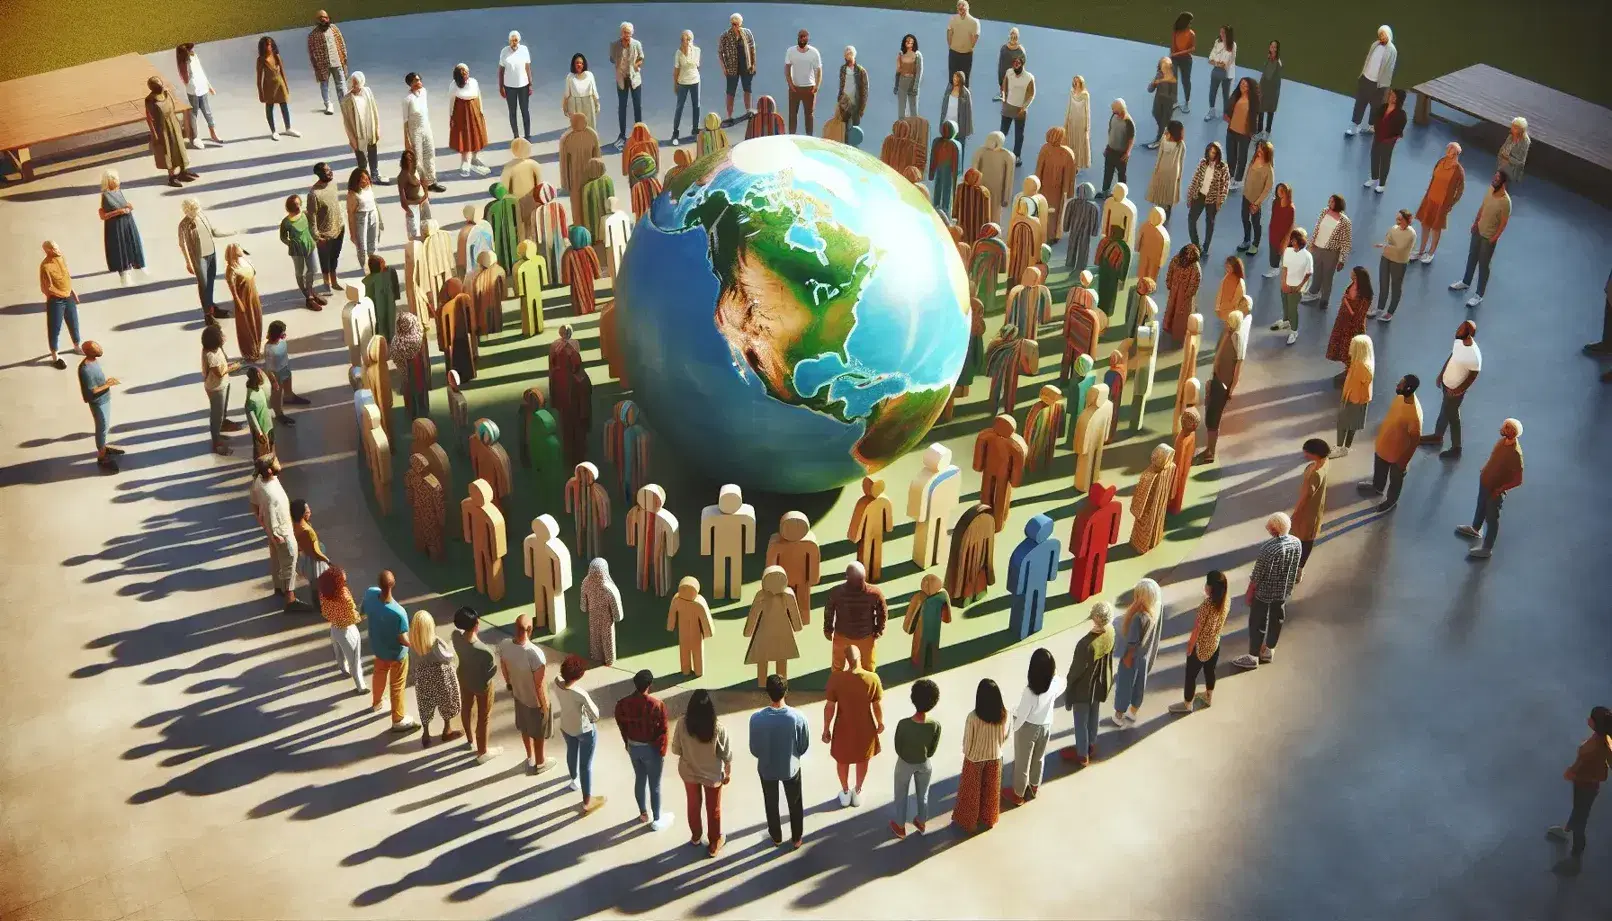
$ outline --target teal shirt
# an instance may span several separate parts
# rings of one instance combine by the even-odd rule
[[[360,607],[361,613],[368,621],[369,638],[373,656],[389,661],[403,661],[403,648],[401,636],[409,630],[409,618],[403,607],[395,601],[383,601],[379,587],[372,587],[366,590]]]

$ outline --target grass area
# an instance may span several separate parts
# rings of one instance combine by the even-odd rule
[[[1612,3],[1538,0],[1521,6],[1501,0],[1433,0],[1417,3],[1279,3],[1272,0],[1227,0],[1199,6],[1180,0],[1022,0],[1009,6],[977,0],[974,13],[984,18],[1116,36],[1148,43],[1167,42],[1170,23],[1180,10],[1193,7],[1205,51],[1218,24],[1229,23],[1239,32],[1243,66],[1250,66],[1271,39],[1281,40],[1288,78],[1337,91],[1351,93],[1366,46],[1381,21],[1393,25],[1399,50],[1399,83],[1405,87],[1481,61],[1602,105],[1612,105],[1612,89],[1597,63],[1601,37],[1612,33]],[[7,0],[5,33],[0,38],[0,80],[41,72],[132,51],[144,53],[171,48],[182,41],[208,41],[308,24],[315,5],[261,0],[76,0],[70,6],[44,0]],[[466,7],[448,0],[321,0],[337,21]],[[939,11],[951,10],[953,1],[883,2],[876,0],[827,0],[827,4]],[[476,7],[541,6],[533,3],[481,0]],[[989,27],[983,41],[990,46],[1002,37]],[[772,37],[781,49],[786,39]]]

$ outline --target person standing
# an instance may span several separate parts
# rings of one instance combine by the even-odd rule
[[[822,743],[829,745],[841,785],[839,800],[841,806],[859,806],[870,759],[881,751],[880,738],[884,728],[882,709],[882,683],[876,673],[863,668],[861,650],[853,645],[845,649],[841,668],[832,674],[827,682]],[[855,787],[850,786],[850,777],[854,767]]]
[[[306,500],[298,499],[292,501],[291,508],[299,566],[303,579],[309,587],[310,597],[314,604],[318,605],[318,579],[332,564],[311,521],[312,509]]]
[[[1451,353],[1446,359],[1437,378],[1437,384],[1442,394],[1441,405],[1433,433],[1420,437],[1420,445],[1442,446],[1446,427],[1450,432],[1451,446],[1439,454],[1441,458],[1452,459],[1461,455],[1461,432],[1460,409],[1466,393],[1479,377],[1482,363],[1481,351],[1475,340],[1477,326],[1472,320],[1465,320],[1458,327]]]
[[[206,318],[227,319],[233,315],[226,309],[215,305],[214,289],[218,272],[218,253],[216,238],[234,235],[234,231],[221,229],[213,225],[197,199],[188,197],[180,202],[183,216],[178,226],[178,240],[188,273],[197,278],[198,296]]]
[[[1000,88],[1002,103],[1000,130],[1006,137],[1010,124],[1013,128],[1015,165],[1022,165],[1022,149],[1024,130],[1028,108],[1034,99],[1036,87],[1034,77],[1025,67],[1025,58],[1021,54],[1014,58],[1002,80]]]
[[[284,203],[286,214],[279,226],[279,238],[291,257],[296,283],[305,300],[304,306],[309,310],[318,311],[326,304],[326,299],[317,292],[314,285],[316,257],[316,243],[303,208],[302,198],[291,194]]]
[[[1425,265],[1432,263],[1450,212],[1463,195],[1465,173],[1460,161],[1462,149],[1458,143],[1450,142],[1440,160],[1435,164],[1430,181],[1416,212],[1416,219],[1423,224],[1422,245],[1413,257]]]
[[[897,98],[898,118],[916,117],[919,113],[918,102],[923,69],[923,59],[916,36],[909,33],[903,36],[896,60],[894,91]]]
[[[1164,209],[1166,221],[1179,201],[1184,154],[1184,127],[1179,120],[1171,120],[1166,127],[1164,134],[1159,143],[1155,164],[1145,195],[1147,201]]]
[[[1594,357],[1600,357],[1612,354],[1612,273],[1610,273],[1604,290],[1605,298],[1604,302],[1603,327],[1602,337],[1599,341],[1586,344],[1582,350],[1584,354]]]
[[[1291,189],[1287,183],[1277,181],[1273,191],[1268,233],[1270,247],[1269,256],[1269,268],[1262,276],[1268,278],[1276,278],[1281,271],[1281,259],[1287,248],[1291,232],[1295,222],[1295,212]],[[1297,304],[1296,296],[1293,303]]]
[[[195,51],[194,42],[184,42],[176,47],[177,69],[185,89],[190,108],[186,113],[187,126],[191,148],[203,150],[204,146],[199,137],[197,118],[198,112],[206,121],[211,139],[217,146],[223,143],[217,133],[209,97],[216,93]]]
[[[253,445],[253,457],[259,457],[273,453],[275,449],[274,420],[268,405],[268,395],[264,387],[266,382],[261,368],[256,365],[247,365],[245,379],[246,392],[243,407]]]
[[[405,691],[408,675],[408,661],[403,654],[411,622],[405,610],[393,597],[396,579],[391,570],[382,570],[378,576],[376,585],[366,589],[360,605],[360,614],[368,623],[368,636],[373,657],[372,674],[372,712],[379,712],[383,695],[389,696],[391,715],[391,732],[408,733],[420,727],[420,722],[408,716],[405,706]]]
[[[669,722],[666,708],[663,702],[649,693],[655,678],[650,671],[644,668],[633,675],[634,691],[616,703],[614,715],[634,772],[634,795],[640,809],[639,822],[650,825],[653,831],[659,832],[670,826],[674,816],[661,810],[661,783],[663,767],[669,744]]]
[[[334,85],[339,103],[346,82],[347,54],[345,42],[339,27],[333,24],[329,15],[324,9],[316,12],[316,26],[309,32],[307,43],[311,66],[320,89],[326,115],[334,114],[329,95],[330,87]]]
[[[1581,860],[1585,845],[1588,816],[1601,784],[1607,780],[1612,760],[1612,709],[1598,705],[1589,713],[1588,724],[1592,732],[1579,747],[1574,761],[1564,773],[1562,777],[1573,785],[1571,814],[1564,825],[1549,827],[1547,834],[1553,839],[1561,841],[1571,839],[1570,855],[1554,865],[1553,873],[1575,877],[1581,870]]]
[[[1152,665],[1157,659],[1162,629],[1162,590],[1155,580],[1144,578],[1138,582],[1132,592],[1132,599],[1121,619],[1117,632],[1116,643],[1120,650],[1120,659],[1114,683],[1114,711],[1112,722],[1119,729],[1135,727]]]
[[[600,107],[595,77],[591,72],[585,55],[578,53],[571,57],[562,98],[562,112],[568,118],[574,114],[581,114],[588,129],[595,129]]]
[[[809,44],[809,32],[803,28],[797,35],[797,43],[786,52],[785,73],[788,90],[788,133],[797,133],[797,109],[803,107],[805,111],[805,134],[813,135],[815,97],[821,82],[822,63],[819,51]]]
[[[1491,262],[1495,248],[1508,223],[1511,210],[1511,200],[1507,190],[1508,180],[1505,172],[1497,172],[1491,182],[1490,191],[1485,195],[1472,225],[1466,269],[1462,279],[1449,285],[1451,291],[1465,291],[1472,281],[1475,268],[1477,272],[1477,288],[1475,294],[1466,301],[1466,306],[1472,308],[1481,304],[1489,279]]]
[[[854,46],[846,46],[844,53],[844,62],[839,70],[838,91],[838,104],[844,111],[842,121],[845,127],[859,125],[864,114],[868,98],[869,78],[866,68],[857,62],[857,52]],[[899,105],[900,86],[898,74],[897,96]]]
[[[679,757],[678,771],[685,788],[692,845],[701,845],[704,833],[709,856],[714,858],[719,854],[724,842],[721,823],[721,804],[723,788],[731,782],[732,750],[727,731],[721,726],[709,690],[697,689],[691,694],[684,715],[672,737],[671,753]],[[705,821],[702,829],[701,812],[703,799]]]
[[[923,677],[912,684],[910,696],[914,709],[913,715],[900,721],[893,736],[893,746],[895,753],[893,818],[889,826],[897,839],[906,837],[906,825],[911,822],[921,834],[925,834],[928,815],[928,793],[932,772],[932,758],[937,750],[942,731],[940,724],[928,716],[939,702],[939,690],[934,681]],[[906,803],[910,786],[916,801],[913,811],[909,813]]]
[[[1393,76],[1397,61],[1397,49],[1392,40],[1392,29],[1386,24],[1379,27],[1376,40],[1369,49],[1357,82],[1350,125],[1344,132],[1346,136],[1353,136],[1358,133],[1372,133],[1376,122],[1376,114],[1382,103],[1384,92],[1393,85]],[[1362,125],[1362,119],[1370,107],[1372,117]]]
[[[290,360],[287,327],[284,321],[274,320],[268,324],[263,351],[263,368],[270,375],[272,388],[271,403],[277,422],[292,422],[283,410],[286,405],[308,405],[312,402],[294,391],[292,370]]]
[[[501,50],[499,56],[499,94],[506,102],[512,137],[530,138],[530,99],[532,91],[530,48],[522,44],[520,32],[512,30],[508,35],[507,43]],[[517,113],[521,121],[517,126]]]
[[[726,94],[726,120],[732,123],[735,93],[742,83],[745,116],[754,114],[752,103],[752,83],[756,68],[756,51],[753,35],[749,29],[744,28],[742,15],[734,12],[730,17],[730,26],[719,39],[718,50],[724,73]]]
[[[1258,84],[1251,78],[1246,77],[1239,80],[1228,101],[1224,117],[1227,124],[1226,146],[1232,178],[1231,189],[1236,190],[1242,186],[1253,136],[1256,132],[1263,102]]]
[[[1206,260],[1213,236],[1214,228],[1218,212],[1228,196],[1231,188],[1231,173],[1224,161],[1222,148],[1219,142],[1210,141],[1187,187],[1190,243],[1200,246],[1201,258]],[[1207,212],[1203,243],[1199,241],[1198,218]]]
[[[1508,183],[1513,184],[1521,181],[1531,142],[1526,118],[1518,116],[1512,120],[1507,137],[1500,147],[1498,154],[1497,170],[1507,176]]]
[[[1014,743],[1014,766],[1012,783],[1002,791],[1014,805],[1022,805],[1026,800],[1035,798],[1044,773],[1045,754],[1057,699],[1065,690],[1065,679],[1057,675],[1054,655],[1044,648],[1036,648],[1032,654],[1027,673],[1027,685],[1010,719],[1009,733]]]
[[[94,437],[97,454],[97,466],[110,473],[119,473],[115,457],[125,454],[124,449],[108,444],[111,388],[120,385],[121,381],[114,377],[107,377],[99,360],[105,354],[97,342],[90,340],[82,344],[83,359],[78,367],[78,380],[83,400],[89,408],[95,428]]]
[[[1374,296],[1369,271],[1363,266],[1356,265],[1351,271],[1351,282],[1344,290],[1329,338],[1325,355],[1327,360],[1340,363],[1344,367],[1333,378],[1334,385],[1341,387],[1346,376],[1350,357],[1350,344],[1354,336],[1364,333],[1368,318],[1371,314],[1374,303]]]
[[[1260,115],[1257,125],[1256,140],[1267,140],[1270,135],[1279,98],[1284,72],[1284,67],[1280,53],[1280,42],[1274,40],[1269,43],[1267,58],[1264,64],[1259,84],[1261,103]]]
[[[1178,15],[1172,27],[1170,54],[1173,69],[1179,84],[1179,107],[1183,114],[1190,112],[1191,79],[1193,60],[1196,49],[1196,33],[1191,27],[1195,15],[1184,11]]]
[[[498,650],[499,669],[514,704],[515,724],[522,739],[528,770],[534,774],[542,774],[558,764],[557,759],[546,759],[544,750],[549,728],[551,710],[547,694],[546,673],[546,660],[541,649],[531,641],[532,625],[530,616],[524,613],[517,616],[512,626],[512,636],[501,643]]]
[[[460,719],[469,745],[476,754],[478,763],[486,763],[502,753],[502,748],[488,748],[490,710],[493,704],[494,679],[499,675],[498,657],[494,650],[479,638],[480,618],[473,608],[464,605],[454,613],[453,652],[457,664],[456,675],[460,689]]]
[[[1397,504],[1408,465],[1415,453],[1421,434],[1423,410],[1415,394],[1420,382],[1416,375],[1407,374],[1396,385],[1394,399],[1380,424],[1375,446],[1374,469],[1371,480],[1361,482],[1357,488],[1360,494],[1369,497],[1383,497],[1385,483],[1387,488],[1386,498],[1376,507],[1379,514],[1391,511]]]
[[[694,42],[694,36],[691,31],[685,30],[681,33],[679,49],[674,53],[674,90],[676,98],[673,129],[671,142],[672,146],[678,146],[681,138],[679,128],[685,103],[692,103],[689,138],[693,139],[700,127],[700,76],[701,50]]]
[[[1221,636],[1229,609],[1228,581],[1224,573],[1218,570],[1211,570],[1206,575],[1203,600],[1197,608],[1193,626],[1186,645],[1185,679],[1183,700],[1171,704],[1168,709],[1170,713],[1183,714],[1191,713],[1200,700],[1205,708],[1212,705]],[[1202,695],[1197,694],[1197,679],[1200,672],[1205,676],[1205,689]]]
[[[596,725],[601,713],[590,695],[576,685],[586,672],[587,664],[582,657],[571,653],[562,662],[559,675],[554,682],[554,702],[560,716],[560,726],[567,750],[566,758],[571,789],[582,794],[581,813],[586,815],[596,811],[605,804],[606,797],[593,795],[593,767],[598,735]]]
[[[315,164],[313,171],[316,179],[307,196],[306,211],[315,241],[318,259],[326,292],[333,292],[338,288],[337,268],[346,228],[346,209],[338,186],[334,182],[334,173],[327,163],[322,161]]]
[[[1349,453],[1356,433],[1364,428],[1371,397],[1374,378],[1374,348],[1369,336],[1362,334],[1354,336],[1349,345],[1349,361],[1342,388],[1337,424],[1337,444],[1331,456],[1342,457]]]
[[[461,732],[452,728],[452,720],[462,712],[462,693],[453,664],[453,651],[437,634],[435,622],[427,611],[415,611],[410,623],[408,642],[410,658],[409,670],[414,677],[417,707],[422,728],[421,746],[426,749],[431,743],[430,731],[433,715],[440,715],[444,726],[439,741],[445,744],[461,736]]]
[[[1220,96],[1222,112],[1230,112],[1229,94],[1234,80],[1236,49],[1234,30],[1230,25],[1222,25],[1208,57],[1210,68],[1210,80],[1208,94],[1208,110],[1203,118],[1206,122],[1214,120],[1216,113],[1216,96]]]
[[[1148,150],[1157,150],[1171,121],[1176,104],[1178,85],[1171,58],[1167,56],[1160,58],[1157,64],[1155,77],[1147,84],[1147,90],[1153,97],[1151,111],[1156,124],[1156,135],[1153,141],[1145,145]]]
[[[319,578],[315,590],[320,612],[330,626],[331,645],[339,671],[353,680],[355,695],[367,695],[370,690],[365,680],[361,657],[361,639],[359,630],[360,614],[349,588],[344,570],[331,564]]]
[[[634,25],[630,22],[621,22],[619,29],[619,39],[610,45],[608,58],[613,67],[618,104],[618,136],[615,142],[618,147],[625,144],[628,125],[627,108],[630,99],[633,115],[632,124],[642,122],[641,104],[642,66],[644,62],[644,54],[641,43],[634,37]]]
[[[1506,494],[1523,482],[1523,454],[1520,444],[1522,424],[1514,418],[1507,418],[1501,423],[1498,440],[1480,473],[1478,498],[1471,526],[1463,525],[1456,528],[1456,534],[1469,539],[1482,539],[1482,546],[1468,550],[1467,558],[1488,559],[1498,536],[1501,510]]]
[[[378,209],[370,173],[361,167],[352,171],[348,182],[346,200],[347,222],[354,245],[358,263],[367,267],[370,258],[375,255],[379,244],[379,237],[385,226]]]
[[[284,600],[283,613],[300,613],[312,611],[312,607],[300,601],[294,593],[297,553],[291,505],[279,477],[280,463],[271,455],[257,457],[255,464],[257,479],[251,494],[251,502],[269,540],[271,568],[275,590]]]
[[[1081,767],[1087,766],[1097,753],[1095,742],[1099,731],[1100,707],[1108,698],[1112,687],[1115,634],[1111,626],[1113,608],[1108,602],[1098,601],[1092,606],[1089,617],[1091,628],[1078,641],[1072,656],[1067,682],[1066,704],[1073,714],[1075,742],[1061,752],[1060,757]]]
[[[1262,231],[1263,204],[1271,195],[1275,184],[1274,175],[1274,148],[1268,141],[1260,140],[1254,144],[1253,161],[1247,168],[1242,185],[1242,220],[1244,240],[1237,250],[1251,257],[1259,253]]]
[[[993,680],[985,678],[977,684],[975,706],[966,718],[962,744],[963,763],[953,813],[953,823],[970,835],[982,824],[988,829],[994,827],[1000,816],[1001,749],[1009,734],[1010,719],[999,688]]]
[[[884,632],[887,620],[886,598],[880,588],[867,582],[865,569],[860,562],[853,561],[847,566],[845,582],[830,591],[823,614],[823,628],[825,639],[831,642],[832,668],[838,671],[848,650],[854,648],[859,650],[859,660],[870,668],[876,667],[875,644]]]
[[[1407,122],[1407,117],[1403,108],[1404,90],[1390,88],[1384,91],[1384,105],[1374,122],[1375,128],[1370,154],[1370,175],[1364,186],[1380,194],[1386,191],[1386,184],[1396,143],[1403,135]]]
[[[461,158],[460,176],[468,178],[471,174],[488,175],[491,169],[481,160],[480,153],[487,145],[487,133],[478,81],[470,75],[467,65],[460,63],[452,71],[450,123],[450,147],[458,152]]]
[[[768,831],[775,846],[783,842],[778,800],[779,786],[783,788],[789,811],[792,847],[799,849],[803,839],[803,811],[800,769],[802,757],[811,745],[809,727],[803,714],[785,703],[789,683],[782,677],[774,673],[766,679],[766,690],[771,704],[751,714],[749,728],[750,753],[755,757],[764,799]]]
[[[1099,197],[1107,197],[1110,193],[1112,182],[1116,176],[1120,182],[1128,182],[1127,173],[1128,161],[1135,138],[1135,127],[1123,98],[1116,98],[1111,105],[1111,115],[1107,128],[1103,159],[1103,174],[1102,187]]]
[[[1396,215],[1395,224],[1387,231],[1384,241],[1373,245],[1382,251],[1379,268],[1379,300],[1367,314],[1367,318],[1378,318],[1383,322],[1391,322],[1399,303],[1403,289],[1403,281],[1406,268],[1411,259],[1412,248],[1416,245],[1417,235],[1411,224],[1413,216],[1410,211],[1402,209]]]
[[[1014,59],[1027,59],[1027,50],[1020,40],[1020,33],[1018,27],[1014,27],[1009,30],[1007,41],[999,48],[996,76],[997,95],[995,101],[1002,102],[1001,88],[1005,75],[1012,68]]]
[[[193,181],[200,177],[190,169],[178,106],[172,94],[159,77],[152,77],[147,81],[148,93],[144,102],[145,119],[148,129],[148,141],[158,169],[168,173],[167,185],[180,188],[182,183]]]
[[[1285,618],[1285,606],[1297,581],[1303,555],[1302,541],[1291,533],[1292,521],[1288,514],[1279,512],[1270,515],[1265,524],[1268,538],[1260,547],[1250,578],[1247,596],[1250,605],[1249,632],[1249,652],[1233,659],[1232,664],[1240,669],[1252,669],[1271,662]]]
[[[1350,219],[1345,212],[1346,203],[1342,195],[1331,195],[1325,210],[1321,213],[1309,238],[1314,261],[1314,271],[1308,291],[1301,300],[1306,303],[1318,303],[1324,311],[1329,304],[1333,279],[1350,254],[1352,246],[1352,227]]]
[[[1301,481],[1297,499],[1290,517],[1292,536],[1299,540],[1301,549],[1295,584],[1301,581],[1304,568],[1308,561],[1323,524],[1328,476],[1327,467],[1332,448],[1321,438],[1310,438],[1303,443],[1302,452],[1307,464],[1301,475]]]
[[[1065,143],[1074,155],[1072,167],[1078,173],[1091,165],[1091,105],[1090,94],[1082,75],[1077,74],[1072,77],[1070,94],[1067,101],[1063,125],[1065,132]]]
[[[58,370],[66,370],[66,362],[57,354],[61,329],[65,323],[74,351],[81,350],[78,316],[78,296],[72,284],[72,277],[61,251],[55,241],[47,240],[41,244],[44,255],[39,268],[40,289],[44,297],[47,322],[47,339],[51,365]]]
[[[948,47],[948,74],[962,73],[964,86],[970,84],[974,50],[980,36],[980,21],[970,14],[969,0],[958,0],[955,15],[948,20],[946,32]]]
[[[206,323],[201,334],[203,383],[209,402],[209,423],[212,452],[225,457],[234,452],[223,440],[224,433],[239,431],[241,424],[226,417],[230,390],[228,375],[240,369],[240,362],[228,360],[224,351],[224,333],[216,323]]]
[[[378,184],[386,184],[379,169],[377,147],[381,139],[380,121],[378,107],[373,91],[368,86],[363,72],[354,71],[349,78],[348,92],[341,102],[344,128],[349,146],[353,152],[359,168],[366,169],[374,182]]]
[[[289,91],[283,64],[276,41],[271,36],[262,36],[258,43],[258,55],[256,63],[256,84],[259,101],[263,104],[270,131],[269,139],[277,141],[281,134],[292,137],[300,137],[300,133],[292,128],[288,105]],[[284,126],[282,131],[276,132],[273,109],[278,104]]]
[[[438,182],[435,166],[435,144],[431,126],[428,104],[428,96],[421,77],[418,73],[411,72],[404,77],[409,90],[403,102],[404,128],[403,132],[404,150],[414,154],[414,165],[420,179],[431,192],[445,192],[447,188]]]

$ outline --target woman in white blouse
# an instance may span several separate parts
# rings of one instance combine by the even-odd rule
[[[1227,25],[1220,28],[1218,36],[1209,54],[1210,72],[1210,80],[1208,96],[1209,108],[1204,117],[1204,121],[1213,121],[1217,116],[1215,105],[1218,92],[1222,108],[1229,104],[1230,93],[1234,82],[1236,47],[1233,27]]]
[[[194,43],[187,42],[179,45],[176,50],[177,66],[191,108],[185,115],[189,138],[189,144],[194,150],[205,147],[198,137],[196,117],[199,111],[206,121],[213,144],[223,144],[217,133],[209,97],[216,92],[209,80],[194,49]]]
[[[568,119],[571,114],[583,114],[588,128],[595,128],[600,105],[594,76],[588,68],[588,63],[584,54],[577,53],[572,56],[562,99],[562,112]]]
[[[1057,674],[1054,656],[1044,648],[1037,648],[1032,654],[1028,669],[1027,685],[1011,717],[1011,735],[1014,747],[1013,783],[1010,798],[1016,805],[1035,798],[1043,775],[1046,748],[1050,733],[1056,701],[1065,689],[1066,680]]]
[[[686,100],[692,102],[692,116],[690,124],[690,139],[696,133],[700,124],[700,73],[701,51],[694,43],[692,31],[684,30],[681,35],[681,44],[674,56],[674,87],[676,100],[671,145],[678,146],[681,135],[678,130]]]
[[[1064,124],[1066,138],[1065,143],[1074,152],[1074,168],[1077,172],[1091,166],[1090,119],[1090,98],[1083,76],[1075,75],[1072,81],[1072,89],[1067,103]]]
[[[357,250],[358,264],[362,267],[367,266],[369,257],[375,254],[378,248],[379,237],[384,225],[377,208],[372,177],[366,168],[360,167],[353,170],[350,175],[346,200],[347,224],[352,241]]]

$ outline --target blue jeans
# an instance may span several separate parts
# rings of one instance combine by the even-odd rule
[[[1223,113],[1229,102],[1232,80],[1226,69],[1211,65],[1210,70],[1210,81],[1207,100],[1211,110],[1215,108],[1217,91],[1221,98],[1221,108]]]
[[[1075,747],[1078,754],[1083,757],[1088,757],[1097,735],[1100,716],[1098,702],[1073,702],[1071,706],[1074,718],[1075,740]]]
[[[566,757],[568,772],[571,779],[580,781],[582,795],[585,801],[591,797],[593,761],[597,738],[597,729],[591,728],[581,736],[575,736],[562,732],[566,745]]]
[[[627,106],[630,97],[632,107],[634,124],[642,121],[641,110],[641,86],[627,88],[617,87],[619,136],[625,138],[628,129],[627,114]]]
[[[334,83],[338,103],[345,97],[344,89],[347,84],[347,76],[342,67],[331,65],[326,80],[320,82],[321,97],[324,105],[328,107],[330,103],[329,92],[330,85]]]
[[[1135,655],[1135,666],[1127,667],[1122,664],[1117,671],[1114,692],[1114,707],[1116,713],[1122,713],[1133,707],[1140,707],[1143,702],[1148,671],[1150,663],[1144,655],[1139,654]]]
[[[932,771],[930,761],[914,764],[897,757],[894,770],[894,787],[893,818],[898,825],[904,825],[909,822],[926,822],[928,817],[928,792]],[[913,787],[916,799],[915,810],[910,814],[907,807],[909,784]]]
[[[110,398],[97,402],[90,403],[89,407],[95,426],[94,440],[98,452],[103,451],[107,445],[110,420]]]
[[[673,138],[680,137],[678,130],[686,100],[692,102],[691,135],[698,132],[700,125],[700,104],[699,84],[676,84],[676,102],[674,112]]]
[[[634,792],[636,801],[641,813],[647,813],[657,821],[661,816],[661,777],[665,756],[653,745],[642,743],[628,742],[628,752],[634,773]],[[646,809],[646,792],[649,805]]]
[[[1497,538],[1500,526],[1500,515],[1505,495],[1491,496],[1488,490],[1480,485],[1475,512],[1471,527],[1482,532],[1482,547],[1486,550],[1492,550]]]
[[[187,97],[192,107],[191,117],[194,121],[194,113],[200,111],[210,130],[215,127],[214,117],[210,105],[210,94],[195,95],[187,93]],[[193,130],[196,126],[193,120],[192,124]]]
[[[1476,294],[1481,297],[1485,293],[1490,273],[1490,264],[1496,244],[1474,230],[1471,235],[1469,250],[1463,281],[1467,284],[1471,285],[1475,269],[1477,276]]]
[[[214,289],[217,273],[217,252],[204,256],[196,268],[195,275],[197,283],[200,301],[205,311],[210,313],[215,309],[214,294]]]
[[[64,321],[71,339],[75,346],[80,343],[78,320],[77,302],[73,297],[61,298],[49,297],[46,302],[47,310],[47,331],[49,348],[52,353],[57,352],[60,333]]]

